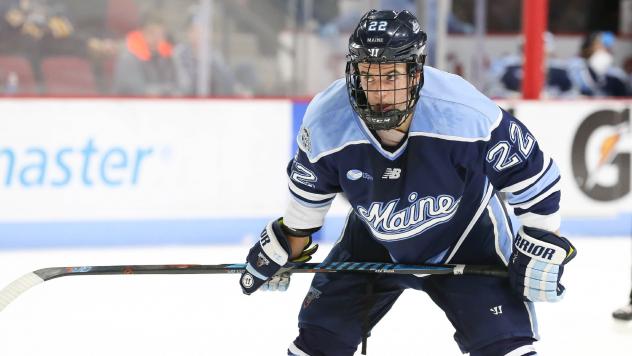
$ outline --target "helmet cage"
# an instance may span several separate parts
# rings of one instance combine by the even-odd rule
[[[411,115],[419,98],[419,94],[424,81],[423,72],[427,36],[422,30],[415,16],[405,10],[398,12],[387,10],[383,11],[371,10],[364,15],[349,39],[346,71],[346,85],[351,106],[371,130],[388,130],[401,125],[405,119]],[[399,69],[394,71],[390,69],[391,64],[406,63],[406,74]],[[388,72],[383,73],[385,65],[389,65]],[[383,93],[392,89],[393,93]],[[360,64],[368,64],[368,70],[366,65],[361,67]],[[407,76],[404,82],[401,76]],[[382,102],[387,100],[392,102]]]
[[[425,56],[416,56],[407,62],[400,59],[393,60],[369,58],[364,58],[360,61],[351,59],[346,64],[346,82],[350,103],[353,109],[371,130],[386,130],[398,127],[412,114],[419,99],[419,94],[424,81],[423,72],[423,67]],[[406,62],[406,73],[399,73],[393,70],[381,72],[385,64],[398,64]],[[374,92],[380,92],[378,103],[369,103],[367,96]],[[369,64],[367,72],[360,72],[359,63],[365,63]],[[396,84],[401,82],[402,76],[406,78],[404,86]],[[390,81],[394,83],[385,89],[383,84]],[[392,95],[384,95],[383,91],[392,91]],[[402,100],[402,91],[405,91],[406,95]],[[375,66],[377,71],[371,69]]]

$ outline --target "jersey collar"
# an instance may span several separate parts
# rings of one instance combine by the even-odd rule
[[[407,146],[409,137],[408,133],[404,139],[404,141],[399,148],[392,152],[384,149],[378,139],[374,136],[361,118],[354,112],[355,121],[364,135],[368,140],[373,147],[384,157],[392,161],[396,160],[403,153]],[[409,132],[412,125],[412,121],[409,127]]]

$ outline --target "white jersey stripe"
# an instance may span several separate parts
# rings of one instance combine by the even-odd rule
[[[495,122],[490,126],[489,131],[487,135],[483,137],[465,137],[449,135],[445,135],[436,133],[424,132],[410,132],[408,136],[421,136],[428,137],[437,138],[445,140],[465,142],[488,141],[491,139],[491,132],[499,126],[502,120],[503,115],[503,111],[500,111]]]
[[[546,215],[541,215],[533,213],[528,213],[518,216],[519,219],[522,225],[532,227],[538,228],[549,231],[556,231],[560,228],[561,222],[561,215],[559,211],[552,214]]]
[[[404,137],[404,141],[400,147],[396,151],[392,152],[385,150],[382,146],[380,142],[370,131],[363,120],[357,115],[354,115],[354,118],[357,120],[364,131],[366,137],[368,137],[370,142],[377,151],[383,156],[388,159],[393,160],[400,156],[407,146],[408,142],[408,137]]]
[[[500,206],[504,216],[504,227],[507,233],[511,238],[510,244],[513,245],[513,240],[515,236],[515,232],[518,231],[518,230],[520,226],[513,226],[514,230],[513,231],[509,224],[511,220],[511,216],[516,217],[514,213],[513,215],[513,210],[510,212],[504,201],[497,195],[494,197]]]
[[[291,354],[293,356],[311,356],[301,350],[292,342],[288,348],[288,350]]]
[[[329,199],[335,197],[336,193],[323,194],[313,193],[303,190],[298,187],[290,180],[288,180],[288,186],[291,191],[297,195],[313,202],[317,202]]]
[[[559,181],[555,184],[545,192],[537,196],[536,198],[529,201],[518,204],[515,205],[511,204],[510,205],[515,208],[527,209],[548,197],[550,195],[560,190],[560,183]]]
[[[308,154],[308,158],[311,163],[316,163],[319,159],[323,157],[340,151],[346,147],[350,145],[361,144],[369,144],[371,143],[367,140],[359,140],[355,141],[349,141],[340,146],[330,150],[326,151],[323,152],[312,158]]]
[[[292,200],[305,207],[310,208],[318,208],[331,205],[333,199],[327,200],[321,203],[310,203],[292,194],[291,196],[290,196]]]
[[[536,351],[534,346],[532,345],[524,345],[520,347],[517,347],[519,348],[513,350],[506,354],[504,355],[507,356],[522,356],[527,354],[531,352],[535,352]]]
[[[331,206],[332,201],[328,204],[320,207],[309,207],[299,204],[296,199],[290,199],[283,217],[284,224],[289,227],[295,229],[309,229],[319,227],[321,227],[324,223],[325,216]]]
[[[531,325],[532,335],[534,339],[538,340],[540,339],[537,320],[534,306],[533,302],[525,301],[524,300],[524,304],[528,314],[530,323]]]
[[[462,235],[461,235],[454,248],[444,263],[449,263],[454,256],[469,233],[475,224],[478,220],[480,216],[487,206],[494,190],[490,187],[488,187],[484,198],[476,212],[468,225]]]
[[[487,206],[488,214],[491,220],[493,225],[493,229],[495,245],[496,252],[498,256],[499,256],[505,265],[506,267],[508,264],[507,260],[501,250],[500,245],[500,235],[498,223],[492,210],[491,204]]]

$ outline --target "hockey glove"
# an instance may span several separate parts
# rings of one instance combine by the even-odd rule
[[[240,282],[243,293],[249,295],[264,285],[267,285],[262,289],[269,290],[279,290],[283,291],[287,289],[290,279],[288,269],[281,269],[288,261],[288,257],[290,254],[290,248],[287,236],[283,230],[281,218],[274,220],[267,225],[261,233],[260,240],[250,250],[246,260],[246,271],[241,275]],[[312,241],[310,235],[309,242],[300,255],[289,262],[302,263],[309,261],[312,255],[316,252],[318,245],[310,246]]]
[[[545,230],[523,226],[515,239],[512,253],[509,264],[509,277],[512,287],[521,294],[524,300],[531,301],[540,301],[555,302],[562,299],[565,291],[564,286],[559,282],[563,273],[564,265],[576,256],[576,251],[573,245],[565,238]]]

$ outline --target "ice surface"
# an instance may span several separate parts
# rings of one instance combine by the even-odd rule
[[[0,313],[0,355],[61,355],[65,356],[106,355],[285,355],[286,346],[296,335],[296,315],[311,280],[311,275],[294,275],[288,292],[258,292],[251,296],[242,296],[236,275],[181,275],[177,276],[97,276],[67,277],[47,282],[28,291]],[[565,300],[556,304],[537,304],[541,339],[536,345],[540,355],[602,355],[615,356],[632,354],[632,323],[615,322],[609,314],[627,301],[630,285],[631,250],[629,238],[583,237],[572,239],[579,251],[578,256],[568,267],[564,277],[568,292]],[[44,267],[75,265],[194,263],[210,264],[242,262],[249,249],[245,246],[170,247],[85,250],[33,250],[0,252],[0,285],[4,286],[27,272]],[[368,355],[461,355],[452,337],[453,328],[441,312],[423,292],[406,291],[390,312],[374,329],[368,343]],[[323,260],[330,246],[323,246],[314,261]]]

